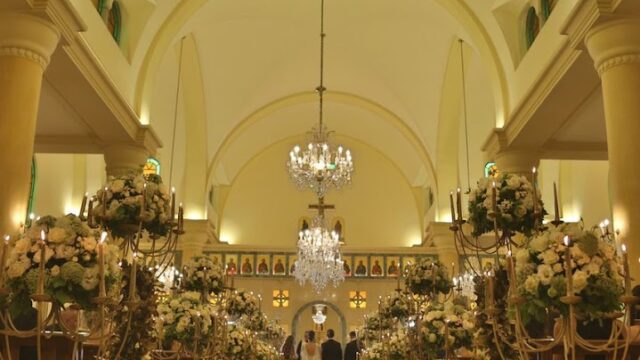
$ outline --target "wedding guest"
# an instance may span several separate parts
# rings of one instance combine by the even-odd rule
[[[321,353],[321,360],[342,360],[343,356],[341,344],[334,339],[335,333],[333,329],[328,329],[327,334],[328,340],[322,344]]]
[[[280,350],[283,355],[283,359],[286,360],[293,360],[297,358],[296,353],[294,347],[294,339],[293,335],[289,335],[285,340]]]
[[[346,344],[344,355],[344,360],[357,360],[357,356],[361,349],[357,340],[357,336],[355,331],[351,331],[349,334],[350,340],[350,342]]]
[[[321,350],[316,342],[315,335],[315,331],[308,331],[308,337],[307,335],[308,341],[302,345],[301,350],[301,360],[322,360],[321,355],[322,351]]]

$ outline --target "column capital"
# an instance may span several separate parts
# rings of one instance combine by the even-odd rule
[[[520,174],[524,175],[532,173],[532,169],[539,166],[540,156],[538,152],[529,149],[525,150],[506,150],[498,152],[495,156],[495,161],[499,171]]]
[[[127,174],[132,172],[141,173],[144,165],[149,155],[148,150],[142,146],[131,145],[127,144],[114,144],[104,147],[104,155],[106,166],[106,172],[108,176],[115,176]]]
[[[585,42],[589,52],[594,61],[597,70],[600,76],[607,71],[615,67],[622,65],[635,63],[640,65],[640,18],[634,17],[617,18],[599,24],[590,29],[585,38]]]
[[[56,48],[60,38],[60,33],[54,24],[42,18],[20,12],[6,12],[0,14],[0,56],[14,56],[24,58],[34,62],[41,66],[43,70],[48,66],[51,56]]]

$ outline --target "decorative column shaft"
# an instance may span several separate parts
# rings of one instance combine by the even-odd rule
[[[127,144],[114,144],[105,147],[104,154],[106,165],[106,170],[107,176],[114,176],[123,175],[131,173],[141,173],[144,165],[149,155],[149,151],[142,146],[131,145]]]
[[[2,137],[2,152],[0,152],[0,169],[2,169],[2,178],[0,185],[0,234],[16,232],[25,219],[30,188],[30,178],[37,117],[43,73],[58,43],[60,35],[54,25],[38,17],[16,12],[0,13],[0,133]]]
[[[640,172],[637,165],[640,161],[640,20],[636,17],[612,20],[598,25],[591,29],[586,38],[587,47],[601,78],[606,122],[608,154],[610,171],[609,181],[615,228],[620,229],[622,237],[628,248],[630,257],[636,261],[640,256]],[[640,268],[635,261],[630,273],[635,280],[640,280]]]
[[[527,176],[531,181],[533,167],[538,167],[540,161],[539,154],[532,150],[505,150],[507,151],[502,151],[496,154],[495,161],[499,171],[513,173]]]

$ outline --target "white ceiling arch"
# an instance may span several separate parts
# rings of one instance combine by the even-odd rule
[[[356,95],[342,92],[327,92],[326,97],[326,119],[328,126],[339,135],[335,140],[343,139],[348,147],[350,141],[357,141],[377,150],[394,163],[410,184],[416,186],[429,184],[436,188],[435,169],[429,153],[420,140],[401,118],[379,104]],[[304,134],[317,119],[317,96],[311,92],[302,92],[274,100],[252,113],[237,124],[227,135],[214,152],[208,167],[208,182],[223,183],[231,182],[245,164],[262,151],[271,145],[287,139],[304,141]],[[348,116],[348,119],[335,120],[339,116]],[[283,153],[283,164],[287,157]]]

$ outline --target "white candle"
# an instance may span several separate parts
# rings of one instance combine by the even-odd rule
[[[85,193],[82,200],[80,211],[78,216],[81,217],[85,216],[84,215],[86,204],[87,203],[88,193]]]
[[[129,295],[129,300],[134,302],[135,298],[136,287],[137,265],[137,253],[134,252],[132,255],[132,259],[130,273],[129,290],[130,294]]]
[[[147,187],[147,183],[145,182],[143,186],[143,190],[141,200],[141,205],[140,214],[141,220],[144,216],[144,213],[146,205],[146,199]]]
[[[533,197],[533,206],[534,214],[538,213],[537,212],[538,198],[537,191],[537,187],[536,183],[537,183],[536,179],[537,171],[536,167],[534,166],[532,170],[532,177]]]
[[[459,188],[457,188],[457,203],[458,219],[461,224],[462,222],[462,204],[461,189]]]
[[[46,258],[45,253],[45,249],[46,235],[44,230],[41,230],[40,253],[39,275],[38,279],[37,294],[42,295],[44,294],[44,287],[45,267],[45,260]]]
[[[175,187],[172,187],[171,190],[171,221],[173,222],[175,218],[175,204],[176,200]]]

